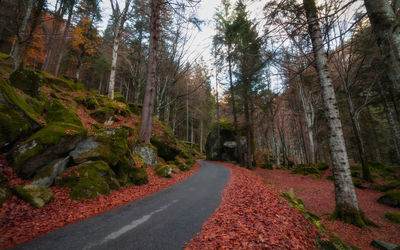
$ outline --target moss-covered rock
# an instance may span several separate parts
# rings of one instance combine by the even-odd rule
[[[146,166],[156,166],[158,162],[157,157],[157,149],[150,144],[138,144],[140,145],[136,145],[132,148],[132,152],[134,155],[138,155],[144,162]]]
[[[128,150],[128,143],[127,138],[131,135],[132,131],[128,128],[122,127],[116,128],[108,128],[99,132],[97,135],[89,137],[78,144],[77,146],[70,154],[76,164],[82,163],[86,161],[101,160],[107,162],[111,166],[115,166],[121,159],[125,155]]]
[[[29,135],[31,132],[32,128],[29,122],[25,119],[15,110],[6,105],[0,104],[0,149],[11,144],[20,138]]]
[[[399,213],[391,212],[386,212],[385,214],[385,218],[388,219],[388,220],[398,224],[400,224],[400,215]]]
[[[40,89],[42,84],[42,80],[38,74],[33,71],[26,69],[19,69],[13,72],[12,72],[9,78],[11,85],[21,90],[25,93],[33,97],[35,97],[40,94]]]
[[[127,102],[124,96],[119,92],[115,92],[114,95],[114,100],[122,103],[127,104]]]
[[[380,203],[394,207],[400,207],[400,190],[393,190],[388,192],[379,198],[378,201]]]
[[[168,165],[160,165],[156,167],[155,171],[158,176],[167,178],[171,177],[172,171],[172,167]]]
[[[320,176],[320,173],[318,169],[313,167],[297,167],[291,171],[292,174],[296,174],[309,175]]]
[[[191,169],[192,165],[187,164],[182,158],[178,157],[177,157],[174,162],[178,168],[182,171],[187,171]]]
[[[85,89],[84,85],[82,83],[76,82],[73,81],[64,77],[55,77],[44,72],[42,72],[43,80],[44,83],[53,88],[56,89],[60,88],[72,91],[81,91]]]
[[[145,168],[137,167],[136,164],[132,158],[128,159],[128,157],[124,157],[114,168],[117,175],[117,178],[121,185],[125,186],[138,185],[147,184],[148,182],[148,176],[147,172]]]
[[[40,115],[28,104],[26,102],[13,88],[13,87],[8,84],[4,79],[0,77],[0,104],[3,104],[13,106],[21,110],[26,117],[28,117],[35,127],[39,127],[42,126],[43,122],[41,119]]]
[[[51,122],[61,122],[73,124],[77,125],[82,127],[83,125],[78,115],[69,109],[66,109],[58,100],[54,99],[47,101],[46,103],[45,108],[46,121],[50,123]]]
[[[377,190],[383,192],[385,192],[396,189],[396,188],[400,188],[400,180],[394,180],[386,184],[382,185],[374,184],[372,187],[372,189]]]
[[[10,191],[8,183],[8,181],[7,177],[6,177],[0,173],[0,208],[1,208],[3,203],[7,200],[10,195]]]
[[[327,170],[329,168],[329,164],[324,162],[319,162],[318,164],[317,162],[316,168],[321,171]]]
[[[73,167],[69,168],[65,171],[57,178],[56,185],[59,187],[67,187],[71,188],[70,198],[75,200],[86,199],[94,198],[101,194],[109,195],[110,189],[118,190],[120,187],[115,175],[115,174],[108,165],[108,164],[102,161],[89,161]]]
[[[174,161],[176,157],[180,152],[177,148],[170,144],[166,143],[162,141],[156,137],[152,136],[154,137],[151,137],[151,144],[155,146],[157,149],[158,156],[162,157],[164,160],[169,161]]]
[[[78,96],[80,97],[76,97],[75,100],[78,104],[80,104],[84,106],[88,109],[90,110],[94,110],[98,108],[99,106],[99,104],[95,96],[89,96],[85,98],[86,97]]]
[[[113,118],[114,114],[114,110],[110,108],[106,107],[102,107],[104,108],[98,109],[90,114],[91,117],[95,120],[100,123],[104,123],[108,121]]]
[[[371,241],[371,246],[372,246],[378,249],[383,250],[399,250],[400,248],[400,246],[390,243],[385,242],[375,239],[373,239],[372,243]]]
[[[33,175],[48,162],[56,159],[75,148],[78,142],[82,140],[86,133],[86,130],[82,127],[67,123],[54,122],[49,124],[34,134],[20,145],[13,149],[11,154],[11,158],[14,167],[18,175],[24,178],[28,178]]]
[[[27,185],[25,186],[19,185],[13,187],[13,192],[16,196],[32,205],[33,206],[37,208],[41,208],[42,207],[48,203],[54,200],[54,196],[51,190],[48,188],[44,186],[36,185]]]
[[[35,175],[31,182],[32,184],[36,185],[49,186],[53,185],[54,182],[58,175],[59,175],[66,169],[68,164],[70,160],[70,156],[66,156],[68,157],[57,159],[55,160],[46,165],[45,167],[40,169]]]

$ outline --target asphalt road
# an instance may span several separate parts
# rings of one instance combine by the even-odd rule
[[[202,225],[220,204],[222,191],[225,187],[230,175],[226,167],[207,162],[201,162],[203,166],[200,170],[187,179],[166,189],[142,199],[129,203],[124,206],[104,213],[90,219],[72,224],[37,238],[30,242],[14,247],[14,249],[83,249],[87,250],[92,249],[179,249],[199,232]]]

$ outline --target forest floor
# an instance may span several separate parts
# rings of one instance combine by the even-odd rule
[[[164,189],[181,181],[187,178],[200,169],[200,163],[196,163],[194,167],[189,171],[178,174],[174,174],[169,178],[164,178],[157,176],[151,167],[147,168],[149,183],[144,185],[138,186],[121,187],[118,191],[114,190],[107,196],[101,195],[94,199],[84,200],[71,200],[69,196],[69,188],[61,188],[51,187],[55,198],[53,202],[40,209],[33,208],[32,206],[14,196],[5,202],[0,210],[0,249],[7,248],[32,240],[34,238],[71,223],[93,217],[99,214],[116,208],[132,201],[137,200]],[[17,177],[12,169],[8,164],[3,153],[0,157],[0,171],[8,177],[10,186],[28,183]]]
[[[289,206],[287,202],[281,197],[279,192],[272,185],[267,185],[262,178],[251,171],[229,163],[215,162],[229,168],[231,172],[231,177],[226,188],[224,190],[221,204],[211,217],[202,226],[201,232],[186,245],[186,249],[289,249],[315,249],[316,238],[319,234],[317,228],[304,218],[301,212]]]
[[[320,216],[324,225],[328,232],[338,235],[345,243],[353,245],[363,249],[375,249],[370,244],[373,239],[377,239],[383,241],[400,245],[400,225],[388,221],[384,216],[384,212],[393,212],[400,213],[400,209],[384,205],[377,202],[377,200],[383,193],[378,191],[367,189],[363,190],[356,188],[356,191],[360,207],[366,215],[380,226],[379,228],[369,227],[369,230],[365,230],[352,225],[346,224],[337,220],[331,221],[328,216],[334,211],[335,205],[334,186],[333,182],[323,177],[320,179],[310,176],[291,174],[289,170],[267,170],[258,167],[254,172],[261,176],[268,182],[283,192],[287,192],[292,188],[295,196],[303,200],[306,210],[310,211]]]

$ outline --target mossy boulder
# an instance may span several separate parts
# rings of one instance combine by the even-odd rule
[[[117,166],[113,168],[115,170],[119,183],[124,186],[140,185],[149,183],[148,182],[148,176],[147,172],[145,168],[137,167],[135,161],[130,157],[124,157],[117,165]]]
[[[24,178],[28,178],[35,174],[40,168],[45,166],[49,162],[59,158],[74,149],[78,142],[82,140],[86,134],[86,130],[82,127],[67,123],[55,122],[49,124],[34,134],[21,144],[12,150],[11,159],[14,167],[18,175]]]
[[[119,92],[115,92],[114,95],[114,100],[122,103],[127,104],[127,102],[124,96]]]
[[[4,79],[0,77],[0,104],[3,104],[9,106],[15,107],[21,111],[22,111],[23,115],[27,117],[31,122],[31,124],[34,128],[38,128],[42,126],[44,122],[42,120],[39,114],[28,104],[27,103],[22,96],[15,91],[12,86],[9,85]]]
[[[67,187],[71,188],[70,198],[75,200],[88,199],[94,198],[101,194],[108,195],[111,189],[118,190],[120,187],[115,174],[111,169],[107,163],[103,161],[89,161],[73,167],[69,168],[65,171],[57,178],[56,183],[57,187]]]
[[[50,123],[51,122],[61,122],[73,124],[82,127],[83,125],[78,115],[69,109],[66,109],[58,100],[54,99],[53,99],[46,102],[45,109],[45,113],[46,121]]]
[[[168,165],[160,165],[156,167],[155,171],[158,176],[167,178],[171,177],[171,175],[173,171],[172,172],[172,167]]]
[[[156,148],[150,144],[138,144],[140,145],[136,145],[132,148],[132,152],[134,155],[138,155],[144,162],[146,166],[156,166],[158,162],[157,157],[157,148]]]
[[[8,179],[4,175],[0,173],[0,208],[1,208],[3,203],[7,200],[10,195],[10,191],[8,183]]]
[[[49,186],[53,185],[57,176],[61,174],[67,167],[70,160],[70,156],[66,156],[68,157],[57,159],[55,160],[46,165],[45,167],[40,169],[35,175],[31,182],[32,184],[36,185]]]
[[[378,202],[382,204],[388,205],[394,207],[400,207],[400,190],[394,190],[390,191],[385,194],[378,199]]]
[[[79,104],[80,104],[84,106],[89,110],[94,110],[98,108],[99,106],[99,104],[95,96],[90,96],[86,97],[81,96],[77,97],[76,96],[75,101]]]
[[[33,71],[26,69],[19,69],[13,72],[12,72],[9,78],[11,85],[21,90],[25,93],[33,97],[35,97],[39,95],[42,84],[42,80],[38,74]]]
[[[179,157],[178,156],[174,162],[177,167],[182,171],[187,171],[191,169],[192,165],[187,164],[182,158]]]
[[[48,203],[54,200],[54,196],[52,192],[48,187],[37,185],[28,185],[24,186],[22,185],[18,185],[13,187],[13,192],[16,196],[37,208],[41,208],[42,207]]]
[[[100,123],[105,123],[107,122],[109,123],[114,120],[113,119],[114,113],[115,113],[113,109],[107,107],[103,107],[103,108],[98,109],[90,114],[91,117],[95,120]]]
[[[385,214],[385,218],[394,223],[400,224],[400,215],[399,213],[391,212],[386,212]]]
[[[317,162],[316,168],[321,171],[327,170],[329,168],[329,164],[324,162],[319,162],[318,164]]]
[[[0,149],[11,144],[22,137],[29,135],[31,132],[32,128],[29,122],[18,113],[17,111],[10,107],[2,104],[0,104]]]
[[[400,188],[400,180],[393,180],[386,184],[382,185],[379,185],[375,184],[371,187],[375,190],[382,191],[380,192],[385,192],[396,189],[396,188]]]
[[[236,153],[236,148],[240,146],[236,144],[236,133],[233,124],[224,120],[219,121],[220,135],[220,144],[218,144],[218,124],[214,124],[213,128],[207,137],[206,146],[205,144],[206,156],[207,160],[237,161],[238,161],[238,156]]]
[[[119,127],[115,128],[108,128],[101,131],[96,135],[90,137],[80,142],[74,150],[70,154],[75,164],[79,164],[87,161],[100,160],[107,162],[110,166],[114,166],[125,156],[128,149],[128,143],[127,139],[132,133],[131,129],[123,127]]]
[[[43,78],[43,82],[49,86],[55,89],[59,89],[60,88],[72,91],[81,91],[85,89],[84,85],[82,83],[73,81],[71,79],[67,79],[64,77],[55,77],[51,75],[47,74],[42,74]]]
[[[309,175],[320,176],[320,173],[318,169],[313,167],[308,166],[306,167],[297,167],[291,171],[292,174],[296,174]]]
[[[153,136],[152,138],[151,136],[151,144],[155,146],[157,148],[157,152],[158,156],[162,157],[164,160],[169,161],[174,161],[176,157],[180,152],[174,145],[167,143],[163,141],[158,138]]]
[[[400,248],[400,246],[390,243],[385,242],[375,239],[373,239],[372,243],[371,241],[371,246],[372,246],[378,249],[383,250],[399,250]]]

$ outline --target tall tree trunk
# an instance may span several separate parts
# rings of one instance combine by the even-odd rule
[[[70,4],[71,4],[69,9],[68,11],[68,15],[67,22],[66,22],[64,30],[60,44],[57,58],[56,59],[56,64],[52,73],[55,76],[57,76],[59,72],[62,60],[65,50],[65,45],[67,36],[69,31],[69,26],[70,28],[73,13],[74,5],[75,7],[76,0],[72,0]]]
[[[118,55],[118,51],[120,39],[119,32],[120,32],[118,28],[117,28],[114,35],[113,44],[112,59],[110,75],[109,83],[108,88],[108,98],[110,99],[114,99],[114,95],[115,81],[116,71]]]
[[[31,16],[32,11],[34,6],[34,0],[29,0],[27,4],[27,7],[25,15],[18,33],[17,36],[17,41],[16,41],[12,55],[13,59],[13,71],[17,70],[20,64],[20,52],[22,44],[25,42],[26,33],[28,25],[28,22]]]
[[[152,0],[151,3],[150,35],[150,37],[148,68],[146,88],[143,105],[142,112],[141,122],[141,126],[139,134],[139,138],[144,142],[149,143],[151,136],[152,126],[154,107],[154,102],[156,93],[157,81],[157,56],[159,36],[159,23],[161,6],[164,0]]]
[[[389,0],[364,0],[365,5],[375,36],[378,46],[380,50],[382,59],[387,69],[387,74],[396,89],[400,89],[400,27],[396,15],[397,9],[394,11]]]
[[[200,153],[203,153],[203,120],[201,117],[200,124],[200,140],[199,144],[200,142],[200,147],[199,149]]]
[[[245,114],[246,130],[247,130],[246,137],[246,146],[247,150],[246,155],[246,165],[248,169],[252,169],[252,162],[253,158],[252,153],[252,149],[251,126],[250,110],[249,103],[249,98],[246,97],[244,101],[244,110]]]
[[[322,94],[323,101],[325,108],[325,113],[328,125],[329,144],[333,163],[333,172],[334,178],[336,206],[334,216],[341,219],[346,222],[354,224],[361,227],[365,227],[368,221],[363,215],[359,207],[351,176],[349,163],[343,134],[342,127],[333,86],[331,80],[330,73],[328,69],[328,62],[326,53],[322,39],[322,36],[318,19],[317,10],[315,0],[303,0],[303,3],[309,28],[309,33],[312,41],[313,51],[315,59],[315,64],[317,71]]]
[[[388,102],[385,91],[380,81],[378,81],[379,89],[380,89],[380,93],[383,103],[386,115],[389,125],[393,139],[395,146],[396,153],[397,159],[400,163],[400,136],[397,125],[395,121],[392,113],[388,104]]]

